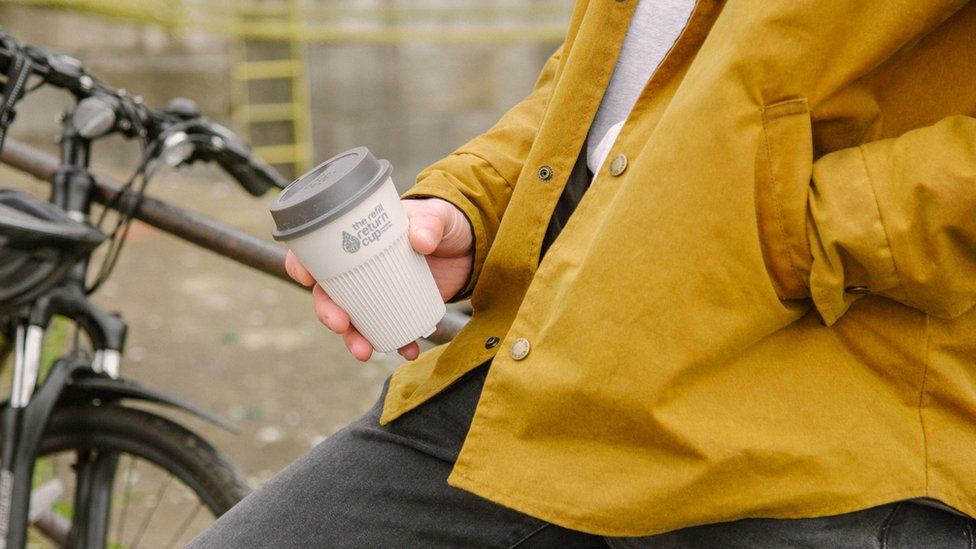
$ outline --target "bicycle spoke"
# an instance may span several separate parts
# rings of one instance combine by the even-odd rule
[[[50,506],[50,512],[37,518],[31,526],[35,539],[58,546],[75,547],[124,547],[128,549],[146,547],[179,547],[198,534],[201,529],[214,522],[224,507],[212,508],[207,497],[210,493],[202,490],[180,473],[172,470],[168,455],[155,455],[154,436],[166,436],[167,432],[145,427],[144,412],[113,409],[80,410],[76,415],[65,416],[51,427],[58,435],[56,439],[61,446],[42,451],[37,458],[35,485],[51,476],[65,484],[64,496]],[[132,437],[134,441],[145,441],[149,455],[116,447],[111,437],[93,444],[88,434],[97,432],[103,425],[116,426],[113,422],[102,420],[103,416],[129,419],[124,426],[135,431],[141,438]],[[220,497],[227,497],[219,492],[213,492]]]
[[[51,463],[52,475],[56,478],[63,478],[61,475],[61,454],[56,454],[51,457]]]
[[[125,481],[125,491],[123,495],[123,505],[119,522],[116,529],[116,535],[115,539],[119,540],[123,540],[124,529],[129,507],[131,503],[131,494],[133,483],[133,474],[135,467],[136,461],[133,456],[128,456],[129,460]]]
[[[189,527],[195,517],[203,506],[202,502],[198,502],[196,506],[182,524],[177,532],[167,545],[169,547],[175,547],[177,543]]]
[[[161,483],[159,490],[157,492],[153,507],[147,516],[143,521],[138,532],[137,538],[135,540],[132,545],[132,549],[137,549],[146,530],[152,518],[162,502],[164,495],[169,484],[173,477],[171,475],[167,475],[165,479]]]

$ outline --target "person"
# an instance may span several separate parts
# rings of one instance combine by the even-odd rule
[[[473,318],[452,342],[419,355],[415,343],[400,350],[405,357],[370,412],[311,451],[233,509],[197,540],[194,547],[973,547],[976,506],[976,68],[976,3],[961,0],[840,2],[733,0],[578,0],[565,42],[546,64],[533,92],[486,132],[424,171],[404,197],[413,248],[426,256],[446,300],[472,300]],[[315,311],[360,360],[372,349],[323,291],[314,289]],[[287,266],[294,279],[312,285],[308,272],[290,255]]]

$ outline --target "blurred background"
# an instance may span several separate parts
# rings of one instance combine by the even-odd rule
[[[342,150],[363,145],[392,163],[398,188],[408,189],[418,171],[485,130],[529,92],[545,59],[559,46],[570,14],[573,0],[281,0],[274,2],[183,0],[0,0],[0,25],[22,41],[49,46],[79,58],[86,67],[112,85],[142,96],[148,105],[159,109],[174,97],[191,97],[205,114],[249,138],[260,155],[290,178]],[[235,422],[242,430],[235,436],[184,415],[178,416],[224,452],[256,486],[369,407],[400,357],[377,356],[362,365],[349,356],[339,338],[319,325],[312,312],[309,294],[136,222],[114,275],[95,300],[109,310],[121,311],[131,326],[122,374],[212,409]],[[149,186],[148,194],[200,212],[270,241],[269,197],[252,198],[215,168],[200,167],[161,174]],[[58,114],[70,104],[67,94],[42,88],[21,102],[11,136],[54,153]],[[94,147],[94,171],[125,181],[138,163],[137,145],[110,139]],[[45,197],[47,186],[0,164],[0,186],[20,188]]]

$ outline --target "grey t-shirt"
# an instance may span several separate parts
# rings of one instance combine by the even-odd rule
[[[696,4],[696,0],[640,0],[637,5],[608,86],[587,138],[587,165],[592,173],[597,173],[630,112],[648,81],[682,32]]]

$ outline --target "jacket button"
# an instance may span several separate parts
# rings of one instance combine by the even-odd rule
[[[487,349],[491,349],[495,347],[500,343],[500,339],[497,337],[493,336],[488,338],[487,339],[485,343],[485,348]]]
[[[530,342],[525,338],[518,338],[511,344],[510,351],[510,355],[513,360],[519,361],[525,358],[529,354],[530,348]]]
[[[871,293],[869,288],[865,286],[850,286],[845,289],[845,292],[854,295],[866,295]]]
[[[537,176],[541,181],[546,182],[552,179],[554,175],[554,171],[552,167],[548,165],[544,165],[539,168],[537,172]]]
[[[622,174],[626,169],[628,164],[628,158],[623,154],[619,154],[613,158],[610,164],[609,169],[609,173],[613,176],[618,176]]]

